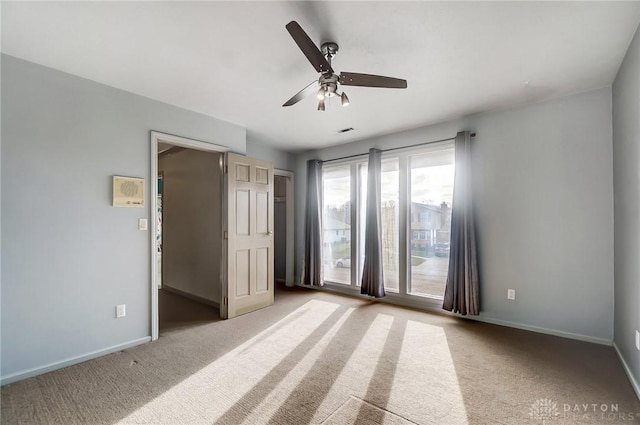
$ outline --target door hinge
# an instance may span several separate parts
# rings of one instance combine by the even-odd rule
[[[228,240],[228,231],[225,230],[223,236],[224,239],[227,240]]]
[[[224,305],[228,305],[228,297],[224,297],[223,299],[223,303]]]
[[[225,164],[223,168],[224,168],[223,170],[224,174],[227,174],[228,172],[228,165]]]

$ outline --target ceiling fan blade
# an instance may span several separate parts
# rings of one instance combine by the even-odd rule
[[[321,52],[306,33],[296,21],[291,21],[286,26],[286,28],[298,46],[302,51],[318,73],[334,73],[332,68]]]
[[[348,86],[376,87],[383,88],[397,88],[402,89],[407,88],[407,80],[383,76],[367,74],[342,72],[340,75],[340,84]]]
[[[319,86],[318,81],[314,81],[299,92],[286,102],[282,105],[284,107],[290,106],[295,104],[304,98],[317,91]]]

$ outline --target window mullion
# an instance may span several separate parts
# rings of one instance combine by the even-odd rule
[[[351,199],[350,212],[351,248],[350,252],[351,258],[351,267],[350,271],[351,285],[356,287],[359,277],[359,264],[360,252],[364,250],[364,247],[359,247],[359,237],[360,203],[359,190],[360,192],[359,172],[357,163],[350,164],[351,182]]]

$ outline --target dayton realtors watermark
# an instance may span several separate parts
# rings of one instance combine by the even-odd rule
[[[535,401],[529,409],[529,416],[533,419],[539,421],[543,424],[548,424],[555,420],[592,421],[595,423],[640,423],[640,412],[635,412],[621,411],[618,403],[556,403],[553,399],[543,398]]]

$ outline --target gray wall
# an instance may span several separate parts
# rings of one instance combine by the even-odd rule
[[[304,210],[306,186],[306,160],[312,158],[327,159],[365,152],[371,147],[388,148],[447,138],[464,129],[478,132],[474,140],[475,188],[481,280],[481,319],[549,331],[609,343],[613,337],[613,225],[611,89],[605,88],[599,90],[510,110],[481,114],[454,121],[298,155],[296,159],[296,206],[297,246],[304,246]],[[506,288],[516,288],[517,301],[506,300]],[[300,279],[301,250],[297,250],[296,280]]]
[[[615,242],[615,343],[625,362],[635,378],[637,392],[640,381],[640,354],[635,347],[635,331],[640,329],[640,157],[640,28],[634,38],[613,85],[613,142]]]
[[[273,167],[277,169],[292,171],[295,165],[295,160],[293,155],[287,152],[271,147],[268,143],[256,138],[256,136],[247,134],[246,155],[252,157],[269,161],[273,163]]]
[[[238,152],[246,152],[246,132],[244,128],[11,57],[2,55],[2,144],[1,148],[2,226],[1,374],[4,382],[13,376],[36,371],[150,336],[150,232],[137,230],[137,219],[150,218],[149,201],[150,181],[150,129],[227,146]],[[145,177],[147,191],[145,208],[112,208],[111,203],[111,179],[113,175]],[[127,318],[115,319],[115,304],[127,304]]]
[[[187,149],[162,155],[158,162],[158,170],[163,172],[163,222],[162,285],[203,299],[219,305],[221,294],[221,208],[222,204],[220,158],[220,153]]]

